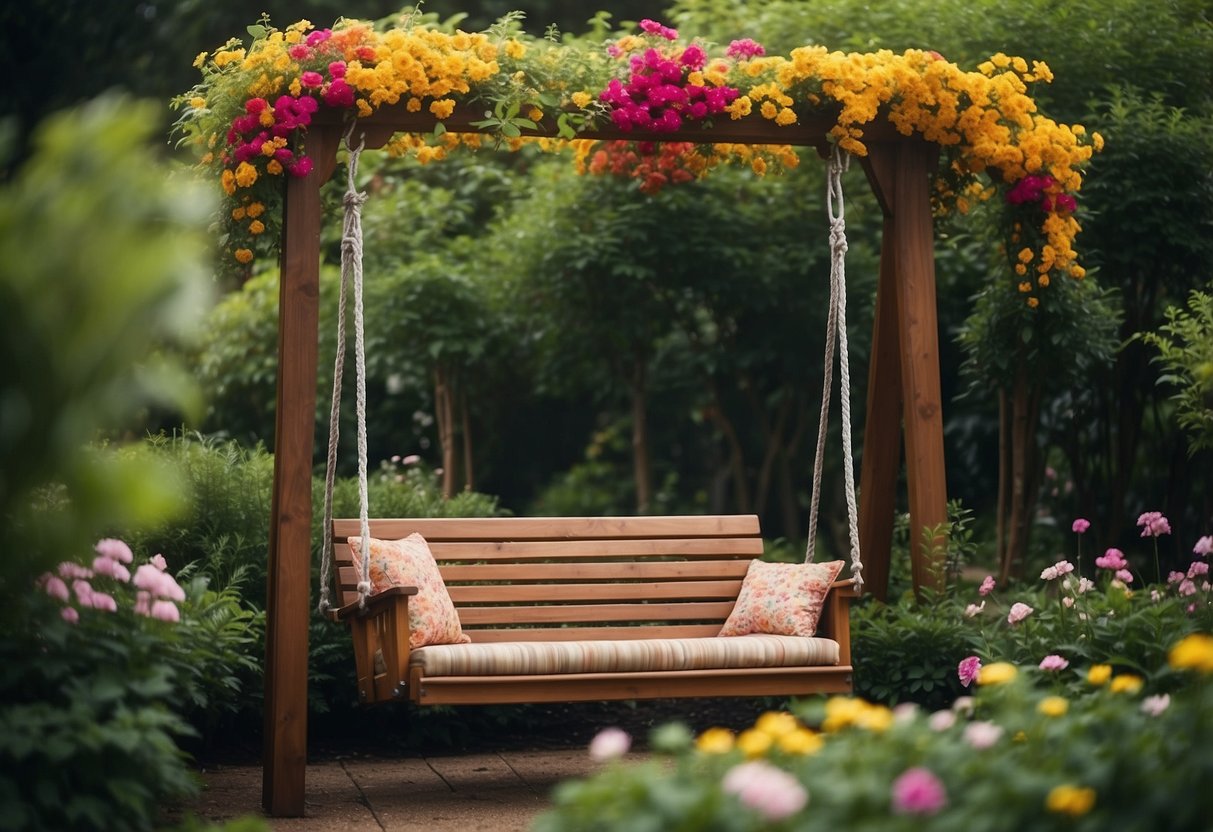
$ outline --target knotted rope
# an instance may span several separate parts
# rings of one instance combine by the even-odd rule
[[[846,324],[845,256],[848,248],[845,231],[845,206],[841,178],[849,165],[849,156],[835,145],[828,164],[827,177],[827,208],[830,226],[831,267],[830,272],[830,297],[825,348],[823,389],[812,483],[806,562],[813,561],[817,533],[821,485],[833,375],[835,343],[838,347],[840,374],[840,401],[842,420],[843,467],[849,531],[851,570],[857,591],[862,591],[863,582],[858,530],[858,513],[855,495],[851,433],[849,358]]]
[[[354,304],[357,445],[361,548],[361,578],[357,586],[360,606],[364,606],[371,589],[369,574],[369,499],[367,479],[366,377],[363,296],[363,247],[361,209],[368,196],[356,189],[358,161],[365,144],[364,135],[356,148],[351,144],[354,127],[352,123],[344,138],[349,152],[347,163],[347,187],[344,197],[344,219],[341,249],[342,257],[338,310],[337,337],[330,416],[328,452],[326,464],[320,597],[319,609],[322,614],[331,607],[330,594],[333,564],[332,543],[333,497],[339,428],[340,402],[345,360],[347,290],[352,287]]]

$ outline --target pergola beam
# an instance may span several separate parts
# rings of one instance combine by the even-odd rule
[[[268,578],[263,806],[271,816],[303,816],[307,736],[307,678],[313,462],[318,346],[321,186],[332,173],[344,126],[336,114],[322,113],[307,130],[306,149],[315,166],[309,177],[287,181],[282,242],[275,456]],[[901,136],[885,120],[866,125],[864,140],[871,152],[864,164],[885,216],[861,483],[860,531],[868,588],[882,598],[887,591],[889,548],[900,450],[898,416],[904,421],[911,529],[931,528],[946,519],[932,224],[929,193],[938,148],[917,138]],[[668,134],[625,133],[611,128],[580,134],[579,139],[809,145],[824,153],[834,118],[826,115],[783,128],[759,117],[719,121],[707,129]],[[381,147],[395,132],[433,133],[435,117],[394,105],[357,122],[368,147]],[[925,561],[918,532],[912,532],[914,586],[932,586],[942,577]],[[481,132],[471,123],[482,118],[482,110],[463,106],[442,122],[448,132]],[[544,123],[536,134],[554,136],[554,124]]]

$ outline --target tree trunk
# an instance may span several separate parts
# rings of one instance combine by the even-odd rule
[[[631,388],[632,441],[634,477],[636,492],[636,510],[638,514],[647,514],[651,509],[653,494],[651,465],[649,456],[647,422],[647,383],[645,366],[642,361],[636,361]]]
[[[1009,437],[1009,418],[1006,391],[1000,388],[998,392],[999,413],[998,418],[998,472],[996,517],[995,562],[999,564],[999,572],[1000,578],[1009,573],[1009,562],[1007,557],[1006,534],[1006,523],[1009,495],[1010,466]]]
[[[454,494],[455,446],[454,437],[454,424],[452,398],[448,375],[444,366],[440,364],[435,367],[434,374],[435,402],[435,414],[443,460],[442,475],[442,491],[445,498],[450,499]]]
[[[732,482],[735,510],[741,513],[750,513],[751,505],[748,478],[746,471],[745,454],[733,423],[725,413],[714,382],[709,384],[710,402],[706,414],[724,438],[728,449],[728,464]]]
[[[1004,530],[1007,540],[1000,571],[1000,579],[1004,582],[1023,565],[1027,552],[1038,493],[1037,456],[1036,434],[1041,396],[1040,385],[1030,382],[1025,368],[1017,371],[1010,402],[1010,446],[1009,509]]]
[[[462,447],[464,478],[464,489],[470,491],[475,490],[474,472],[472,446],[472,435],[470,425],[470,418],[465,385],[461,385],[459,398],[462,438]]]

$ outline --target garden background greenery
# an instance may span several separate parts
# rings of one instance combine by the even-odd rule
[[[133,829],[153,824],[157,805],[191,788],[186,754],[238,727],[257,730],[276,362],[277,271],[268,263],[233,280],[211,261],[205,223],[216,203],[168,144],[169,99],[194,83],[193,57],[253,24],[243,3],[32,2],[0,10],[12,46],[0,58],[7,78],[29,78],[1,102],[0,301],[7,322],[0,340],[0,585],[3,589],[0,694],[0,826],[104,828],[118,810]],[[998,213],[988,207],[937,222],[937,265],[951,526],[949,593],[925,605],[905,596],[905,538],[899,539],[890,605],[864,604],[855,622],[858,692],[878,702],[944,707],[962,691],[955,667],[969,655],[1033,664],[1064,647],[1074,665],[1110,663],[1166,693],[1176,682],[1165,649],[1188,630],[1210,631],[1207,590],[1197,616],[1166,574],[1190,571],[1195,543],[1213,530],[1213,35],[1207,2],[1120,0],[1082,6],[1035,1],[900,0],[895,3],[681,0],[666,7],[604,2],[613,19],[552,2],[528,4],[527,29],[603,38],[618,22],[653,16],[717,43],[750,36],[778,54],[807,42],[847,50],[930,48],[969,68],[998,51],[1048,62],[1056,80],[1033,91],[1046,113],[1104,135],[1079,197],[1080,250],[1090,278],[1037,315],[1008,292]],[[364,156],[371,459],[383,461],[373,481],[372,513],[411,515],[758,512],[776,557],[802,550],[828,271],[823,169],[812,157],[785,176],[722,167],[703,180],[642,195],[632,179],[577,175],[567,157],[480,151],[430,165]],[[121,536],[141,564],[160,552],[185,591],[176,624],[139,614],[134,586],[114,586],[114,615],[88,610],[74,628],[35,582],[64,559],[90,565],[94,541]],[[852,378],[865,379],[881,218],[858,169],[847,178]],[[1057,584],[1035,576],[1082,544],[1089,578],[1097,555],[1118,546],[1133,563],[1137,603],[1106,581],[1087,600],[1092,630],[1080,641]],[[312,628],[311,704],[320,730],[356,725],[348,637],[316,618]],[[276,24],[396,14],[391,2],[264,3]],[[340,181],[329,184],[321,355],[333,354]],[[426,4],[432,17],[478,30],[509,9],[495,2]],[[442,455],[434,378],[457,390],[447,429],[458,453]],[[1154,509],[1169,517],[1171,533],[1144,541],[1134,520]],[[468,717],[436,715],[406,730],[466,733]],[[980,616],[964,615],[987,571],[1000,587]],[[1004,622],[1013,602],[1038,611],[1025,628]],[[846,528],[835,520],[821,546],[844,552]],[[338,513],[356,512],[352,482],[339,483]],[[837,484],[825,495],[826,517],[845,517]],[[1147,607],[1148,582],[1166,598]],[[331,381],[321,369],[320,410]]]

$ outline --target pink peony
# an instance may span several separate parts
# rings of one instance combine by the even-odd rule
[[[981,660],[976,656],[969,656],[960,662],[958,666],[958,676],[961,683],[964,687],[968,688],[977,677],[981,669],[982,665]]]
[[[1206,556],[1213,552],[1213,535],[1207,535],[1198,539],[1197,543],[1193,547],[1193,553],[1202,556]]]
[[[1003,734],[1003,729],[994,723],[986,721],[976,721],[967,725],[964,730],[964,737],[970,746],[976,749],[986,749],[996,744]]]
[[[1040,669],[1047,671],[1058,671],[1063,670],[1068,667],[1069,663],[1063,656],[1052,654],[1043,658],[1039,665]]]
[[[588,749],[590,757],[595,760],[602,761],[619,758],[626,754],[631,744],[631,737],[624,730],[614,727],[610,727],[600,731],[592,740]]]
[[[149,559],[149,563],[161,572],[166,571],[167,567],[167,563],[162,554],[158,554]]]
[[[110,577],[125,583],[130,581],[130,571],[121,563],[117,560],[104,556],[99,555],[93,562],[93,570],[95,574]]]
[[[984,596],[982,597],[989,595],[995,587],[995,580],[992,576],[987,575],[979,587],[979,595]]]
[[[757,760],[736,765],[726,773],[722,781],[722,788],[726,793],[735,795],[742,804],[755,810],[769,821],[781,821],[799,812],[808,803],[808,793],[804,787],[793,775],[764,761]]]
[[[95,551],[101,556],[125,563],[130,563],[133,559],[133,555],[128,545],[121,540],[110,538],[99,540],[95,547]]]
[[[1017,601],[1011,608],[1007,618],[1008,624],[1015,625],[1021,622],[1033,613],[1034,609],[1028,605]]]
[[[1161,512],[1152,511],[1141,514],[1137,521],[1137,525],[1142,528],[1141,537],[1157,537],[1163,534],[1171,534],[1171,528],[1167,519]]]
[[[1104,555],[1096,558],[1095,563],[1097,567],[1114,571],[1127,568],[1128,563],[1123,554],[1119,549],[1113,548],[1108,548]]]
[[[892,785],[892,807],[895,814],[910,815],[934,815],[947,805],[946,791],[941,781],[929,770],[923,767],[914,767],[906,771],[897,778]]]
[[[1072,524],[1072,531],[1078,534],[1084,534],[1089,528],[1091,523],[1087,520],[1082,518],[1076,518]]]

